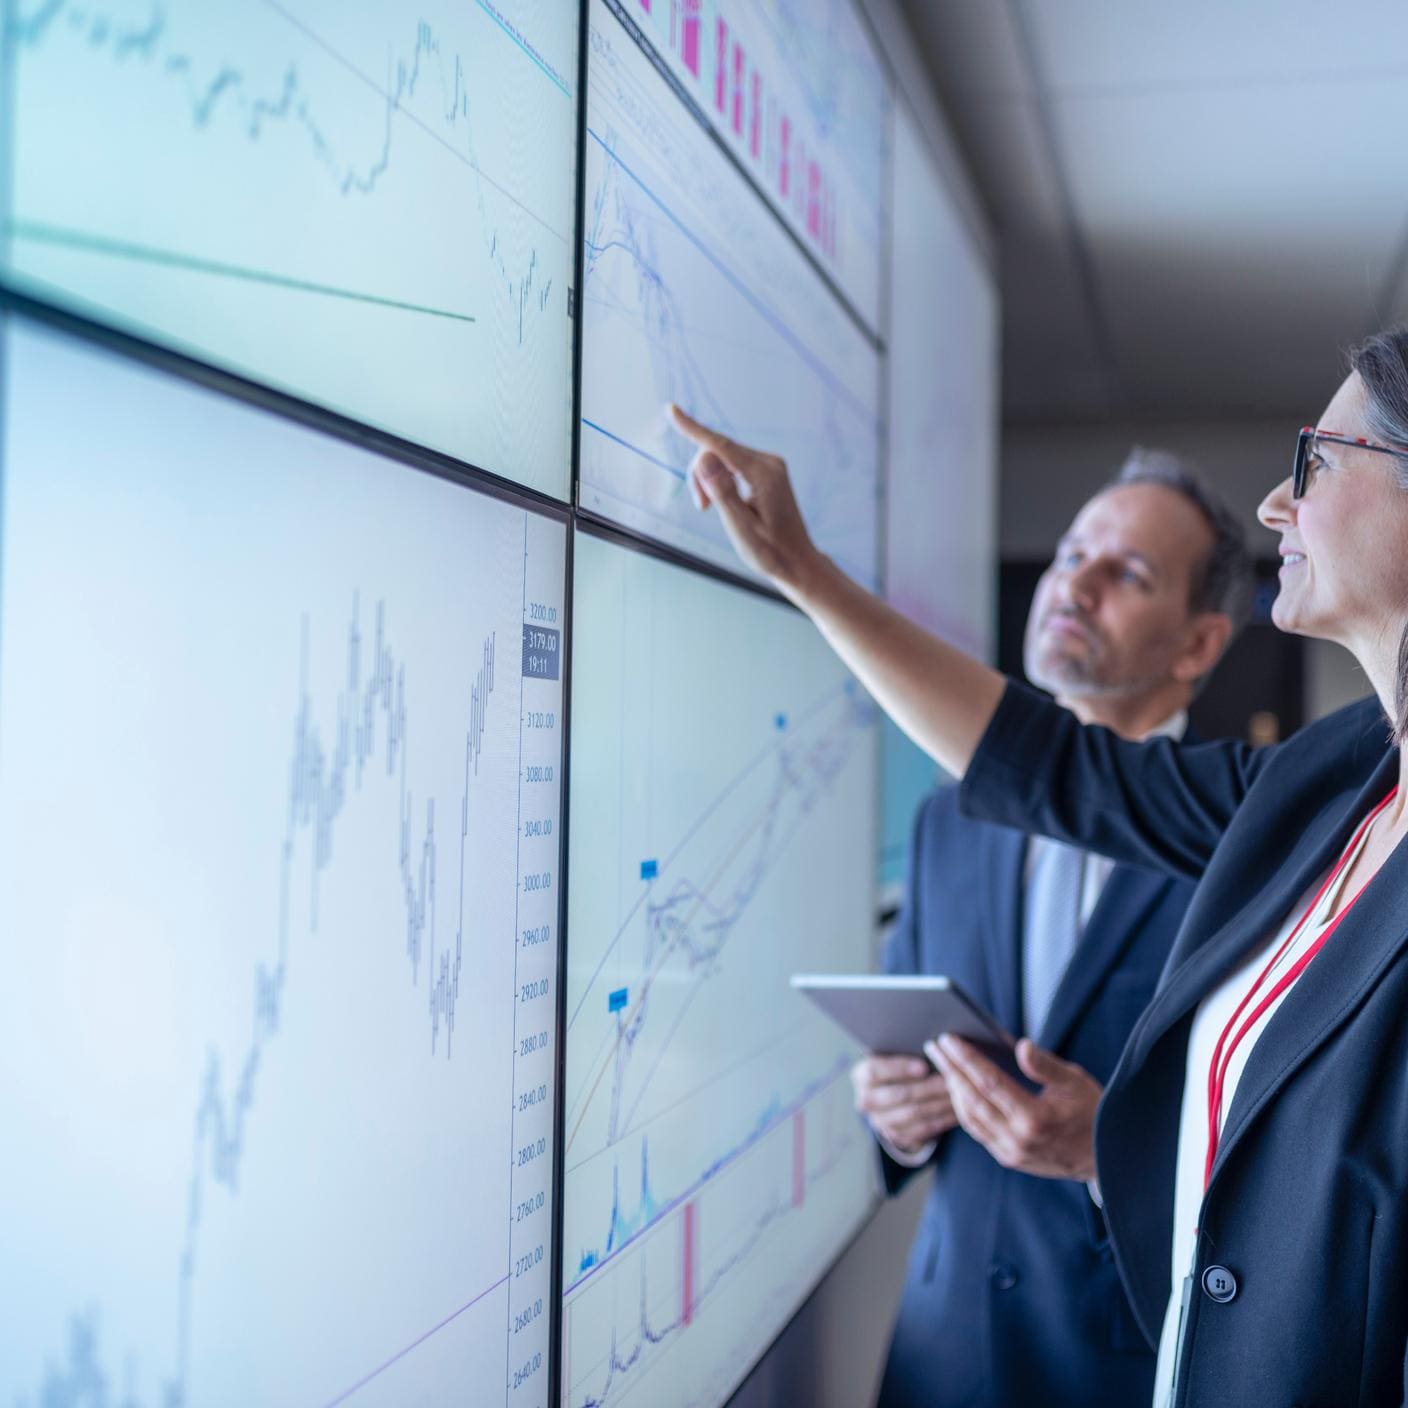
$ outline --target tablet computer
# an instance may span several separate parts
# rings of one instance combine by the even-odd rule
[[[951,978],[941,975],[904,975],[795,974],[791,979],[792,987],[803,994],[872,1054],[910,1054],[922,1056],[924,1043],[942,1034],[958,1035],[978,1046],[996,1065],[1026,1086],[1030,1084],[1015,1062],[1015,1039]]]

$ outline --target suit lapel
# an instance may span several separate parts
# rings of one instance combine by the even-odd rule
[[[1022,1027],[1021,984],[1021,947],[1023,916],[1024,872],[1028,839],[1018,832],[1004,828],[992,828],[989,837],[990,849],[986,868],[989,886],[989,902],[985,909],[992,926],[984,950],[989,976],[994,1015],[1005,1029],[1014,1035],[1020,1035]]]
[[[1150,910],[1164,895],[1172,882],[1127,866],[1116,866],[1110,873],[1056,993],[1039,1038],[1039,1044],[1047,1050],[1059,1052],[1103,981],[1134,939]]]
[[[1120,1068],[1131,1073],[1145,1060],[1156,1043],[1279,929],[1289,910],[1331,864],[1347,842],[1355,826],[1390,785],[1397,766],[1396,754],[1388,754],[1352,802],[1333,801],[1303,830],[1273,875],[1262,884],[1249,874],[1247,884],[1251,899],[1205,942],[1190,950],[1183,940],[1191,937],[1186,926],[1171,957],[1169,970],[1132,1035]]]
[[[1133,1030],[1121,1066],[1131,1071],[1141,1064],[1156,1042],[1253,953],[1270,939],[1297,900],[1334,861],[1367,810],[1388,788],[1379,784],[1397,767],[1397,759],[1388,766],[1379,767],[1353,803],[1332,803],[1302,831],[1273,876],[1259,884],[1256,876],[1247,876],[1248,901],[1203,944],[1185,928],[1169,959],[1169,967],[1147,1010]]]
[[[1373,880],[1284,999],[1257,1040],[1238,1084],[1219,1145],[1214,1179],[1255,1118],[1312,1055],[1347,1019],[1408,941],[1408,921],[1403,904],[1408,892],[1408,856],[1400,846],[1388,857]]]

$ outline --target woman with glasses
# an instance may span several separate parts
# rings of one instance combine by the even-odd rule
[[[811,544],[780,460],[740,446],[675,412],[677,425],[701,446],[690,473],[697,504],[719,511],[740,554],[804,609],[895,720],[962,782],[969,813],[1199,882],[1161,984],[1133,1032],[1104,1098],[1097,1127],[1098,1197],[1135,1312],[1159,1356],[1154,1405],[1397,1405],[1408,1399],[1408,846],[1408,611],[1408,329],[1378,335],[1358,350],[1320,425],[1300,432],[1292,475],[1265,498],[1258,517],[1280,536],[1280,588],[1272,616],[1280,629],[1337,641],[1353,652],[1375,694],[1273,747],[1125,741],[1074,716],[919,629],[847,578]],[[1024,1148],[1061,1115],[1056,1087],[1032,1094],[947,1036],[932,1051],[965,1127],[1021,1168]],[[1030,1074],[1051,1073],[1022,1043],[1018,1056]]]

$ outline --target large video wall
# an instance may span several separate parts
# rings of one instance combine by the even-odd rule
[[[0,48],[0,929],[8,938],[1,995],[0,1402],[30,1408],[190,1408],[218,1404],[721,1405],[874,1209],[873,1153],[850,1108],[846,1071],[856,1052],[787,988],[792,971],[868,967],[876,913],[875,856],[924,768],[883,747],[877,712],[802,616],[748,576],[684,485],[691,450],[667,424],[666,402],[789,458],[812,531],[838,563],[933,626],[981,649],[990,599],[993,290],[854,0],[430,0],[413,11],[382,0],[13,0]]]

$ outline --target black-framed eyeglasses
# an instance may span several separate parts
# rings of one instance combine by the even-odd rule
[[[1293,498],[1298,499],[1303,497],[1308,487],[1310,468],[1309,463],[1314,442],[1321,440],[1390,455],[1408,461],[1408,451],[1375,443],[1361,437],[1353,437],[1314,427],[1302,427],[1298,436],[1293,473]]]

